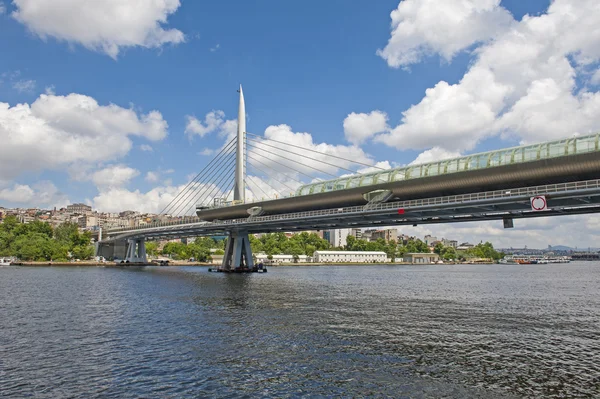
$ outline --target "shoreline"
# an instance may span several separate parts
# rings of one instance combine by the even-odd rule
[[[82,261],[78,262],[60,262],[38,261],[26,261],[21,262],[14,262],[10,266],[35,267],[140,267],[147,266],[176,267],[188,266],[193,267],[201,266],[208,267],[214,267],[219,265],[208,263],[180,261],[170,261],[169,265],[162,266],[152,262],[145,264],[117,264],[113,262]],[[362,267],[369,266],[401,266],[416,265],[420,266],[443,265],[455,265],[459,264],[484,265],[496,264],[495,262],[477,263],[460,262],[438,263],[410,263],[402,262],[380,263],[365,263],[343,262],[337,262],[333,263],[299,263],[265,264],[265,267],[288,267],[307,266],[311,267],[328,266],[358,266]]]

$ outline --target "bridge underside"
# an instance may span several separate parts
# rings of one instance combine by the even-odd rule
[[[600,212],[600,179],[581,182],[576,182],[503,190],[376,204],[372,206],[358,206],[265,216],[210,222],[198,221],[186,224],[162,225],[146,228],[108,232],[109,240],[142,237],[149,239],[169,239],[198,236],[227,235],[236,232],[259,233],[332,229],[351,227],[364,227],[445,223],[491,220],[516,219],[539,217],[596,213]],[[529,197],[545,194],[549,210],[543,211],[532,211]]]

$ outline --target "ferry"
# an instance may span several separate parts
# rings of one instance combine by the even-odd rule
[[[552,256],[530,255],[508,255],[498,261],[502,264],[539,264],[562,263],[569,263],[571,260],[571,258],[567,256]]]

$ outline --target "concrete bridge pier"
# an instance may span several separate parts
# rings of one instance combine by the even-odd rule
[[[117,259],[124,260],[127,254],[127,241],[123,240],[117,240],[115,241],[107,241],[109,242],[98,241],[96,244],[96,249],[95,256],[101,256],[107,260],[112,260]]]
[[[232,231],[229,235],[220,271],[228,272],[251,270],[254,268],[254,263],[248,235],[247,231],[238,231],[236,232]]]
[[[145,245],[145,238],[137,238],[135,239],[131,239],[127,240],[127,253],[124,260],[127,263],[147,263],[147,259]]]

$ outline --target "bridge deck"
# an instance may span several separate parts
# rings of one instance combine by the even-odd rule
[[[196,217],[191,217],[184,223],[158,223],[154,225],[130,229],[119,229],[106,232],[109,239],[144,237],[148,239],[160,239],[207,235],[222,235],[233,230],[244,230],[251,233],[285,231],[329,229],[348,227],[359,227],[443,223],[482,220],[497,220],[507,218],[526,218],[544,216],[591,213],[600,212],[600,179],[594,180],[527,187],[507,190],[501,190],[419,199],[377,204],[273,215],[209,222],[202,221]],[[532,212],[530,205],[530,196],[547,195],[549,210],[542,212]]]

